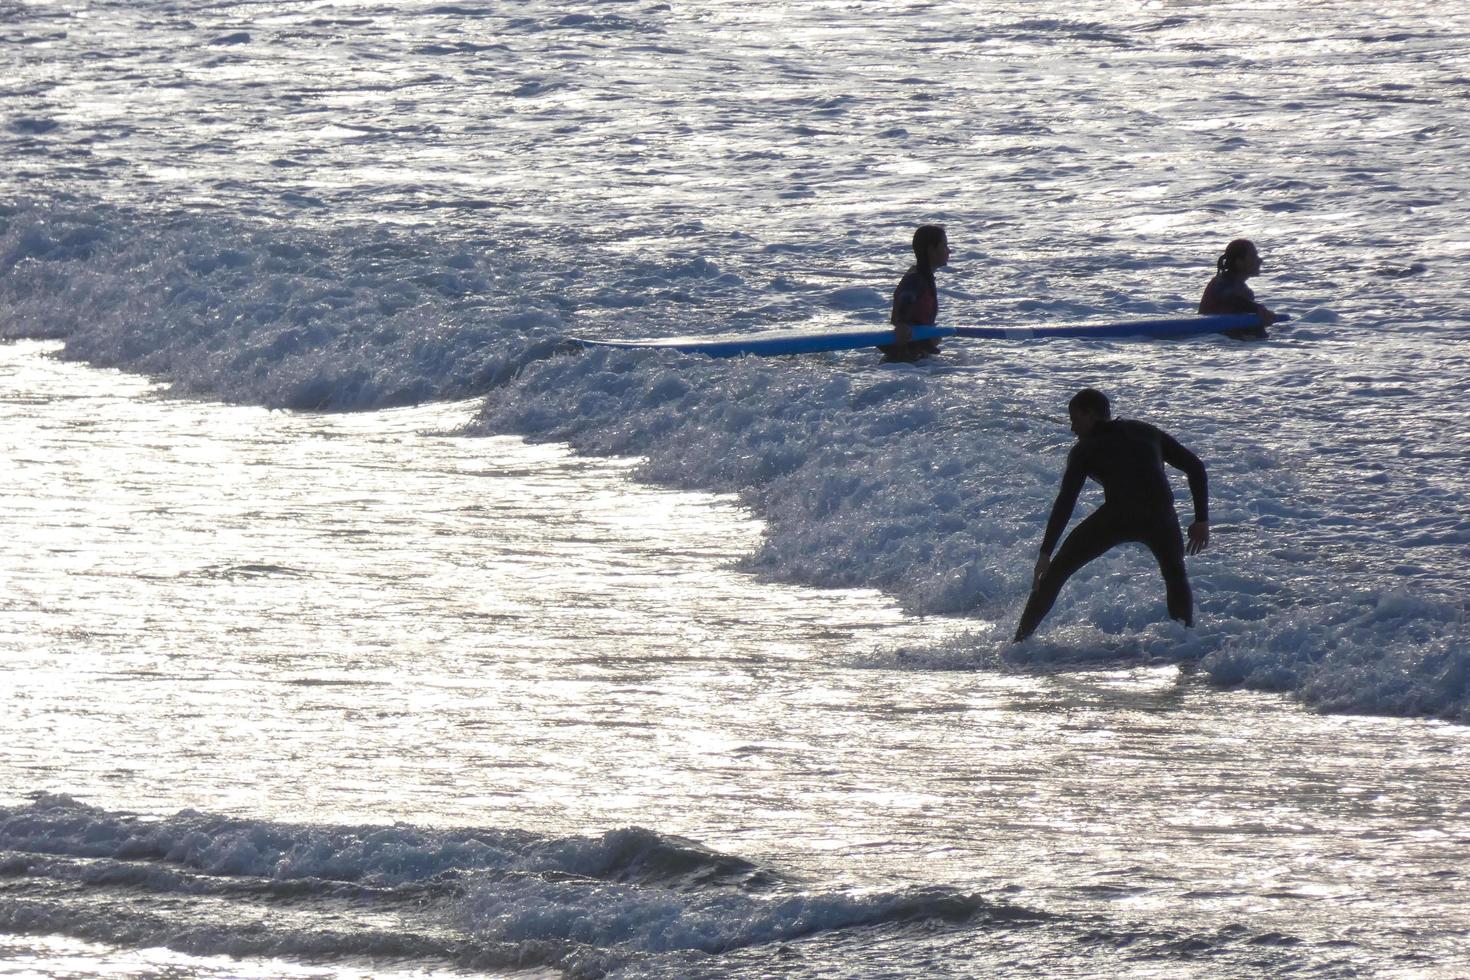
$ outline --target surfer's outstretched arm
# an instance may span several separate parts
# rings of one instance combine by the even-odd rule
[[[1076,501],[1086,480],[1086,472],[1078,457],[1078,451],[1075,446],[1069,456],[1058,493],[1053,505],[1041,545],[1033,576],[1032,586],[1034,590],[1050,566],[1051,555],[1074,510]]]
[[[1193,556],[1206,548],[1209,541],[1208,508],[1208,482],[1206,468],[1199,458],[1167,433],[1162,433],[1161,446],[1162,456],[1165,462],[1186,474],[1191,492],[1194,510],[1194,522],[1189,525],[1187,553]]]

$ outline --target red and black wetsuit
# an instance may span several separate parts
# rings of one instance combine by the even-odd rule
[[[938,311],[937,288],[932,268],[916,263],[903,277],[894,292],[890,321],[896,327],[903,325],[931,325],[936,322]],[[879,346],[887,361],[915,361],[939,351],[938,340],[928,339]]]
[[[1087,477],[1103,485],[1105,503],[1073,529],[1028,600],[1016,632],[1017,641],[1029,635],[1049,611],[1067,579],[1086,564],[1125,541],[1142,542],[1153,552],[1165,580],[1169,616],[1192,626],[1192,596],[1185,567],[1185,550],[1171,490],[1163,467],[1166,463],[1187,473],[1197,521],[1208,521],[1206,468],[1195,455],[1162,430],[1138,420],[1114,419],[1101,422],[1072,448],[1040,550],[1049,556],[1068,520]]]

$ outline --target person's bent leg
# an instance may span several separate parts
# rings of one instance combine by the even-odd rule
[[[1051,609],[1065,582],[1078,570],[1124,540],[1104,506],[1078,524],[1064,540],[1040,582],[1034,586],[1021,615],[1014,638],[1018,642],[1028,637],[1036,628]]]
[[[1183,538],[1177,517],[1172,513],[1143,539],[1156,558],[1165,583],[1167,608],[1171,618],[1183,622],[1188,628],[1193,626],[1193,609],[1192,592],[1187,573]]]

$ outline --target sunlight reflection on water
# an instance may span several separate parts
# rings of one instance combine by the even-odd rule
[[[68,771],[68,790],[89,797],[165,745],[181,748],[141,776],[163,798],[207,800],[223,788],[233,802],[290,811],[279,785],[320,786],[324,741],[339,740],[340,758],[376,759],[417,772],[443,745],[414,726],[466,726],[509,714],[520,728],[511,745],[477,751],[534,758],[575,750],[582,728],[605,729],[673,669],[718,685],[727,673],[793,660],[834,659],[855,644],[910,641],[954,631],[952,623],[907,619],[875,593],[770,588],[726,567],[753,547],[761,526],[718,497],[656,490],[627,482],[628,461],[575,459],[560,447],[442,435],[468,418],[466,404],[347,416],[308,416],[162,400],[143,380],[34,358],[34,345],[6,348],[8,372],[46,385],[45,407],[29,401],[8,414],[6,431],[15,469],[4,503],[21,567],[11,567],[4,643],[27,656],[19,728],[44,737],[21,753],[32,772]],[[431,775],[415,804],[412,777],[393,788],[394,808],[436,810],[447,787]],[[550,798],[553,781],[538,767],[520,786],[533,798]]]
[[[891,650],[959,644],[985,623],[905,617],[879,595],[770,586],[727,568],[755,545],[762,528],[722,498],[656,490],[627,481],[628,461],[575,459],[563,447],[445,435],[468,416],[465,404],[346,416],[302,415],[166,400],[146,381],[39,357],[43,344],[0,348],[14,397],[4,401],[6,451],[14,463],[2,502],[9,546],[0,639],[7,652],[5,786],[68,793],[96,804],[163,813],[183,807],[285,820],[514,826],[571,833],[647,824],[807,878],[869,884],[910,882],[1022,893],[1032,908],[1224,929],[1239,918],[1316,941],[1337,936],[1343,896],[1383,890],[1437,925],[1431,945],[1466,923],[1438,883],[1466,845],[1465,732],[1447,725],[1308,715],[1272,696],[1212,691],[1173,665],[1051,667],[1043,670],[904,669]]]

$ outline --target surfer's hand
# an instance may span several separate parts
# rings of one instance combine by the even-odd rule
[[[1209,543],[1209,528],[1206,521],[1196,521],[1188,527],[1187,532],[1188,537],[1187,554],[1194,555],[1204,550]]]
[[[1033,577],[1032,590],[1038,589],[1041,580],[1049,569],[1051,561],[1050,555],[1041,555],[1038,559],[1035,566]]]

